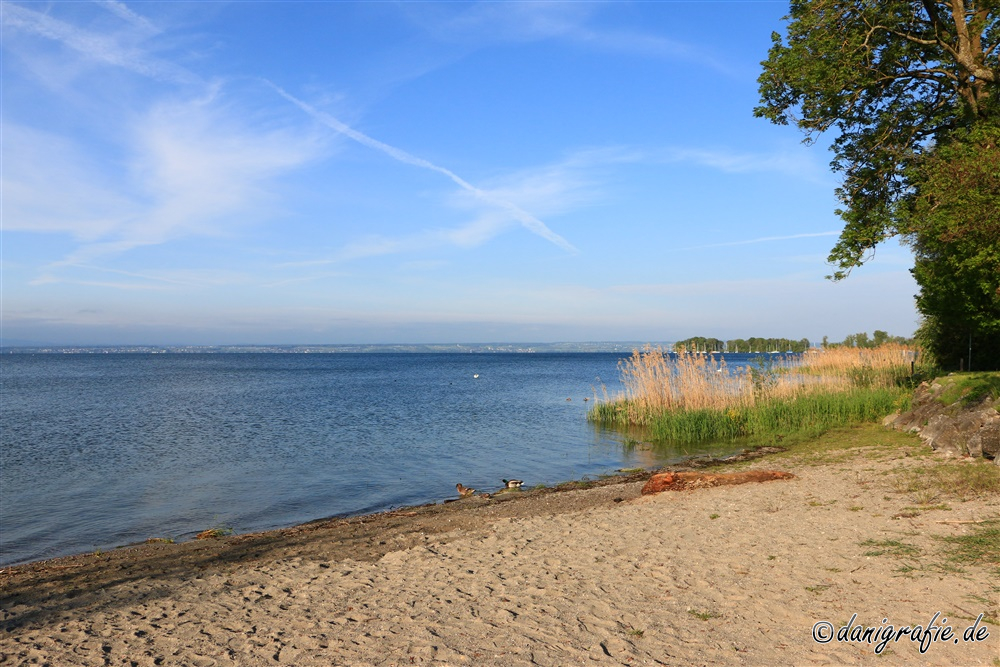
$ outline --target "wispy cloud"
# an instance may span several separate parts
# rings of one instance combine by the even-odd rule
[[[605,185],[606,172],[618,164],[635,160],[636,154],[619,148],[582,150],[552,163],[522,169],[493,177],[480,186],[493,199],[512,202],[520,208],[535,211],[547,217],[563,216],[603,200],[609,196]],[[500,211],[489,209],[478,213],[474,219],[462,226],[439,232],[439,237],[462,247],[472,247],[480,244],[502,232],[511,225],[511,218]],[[478,198],[465,191],[458,191],[449,200],[449,204],[457,209],[475,211],[480,208]]]
[[[134,128],[137,152],[133,164],[133,173],[155,206],[150,216],[134,231],[156,241],[178,231],[193,233],[211,233],[213,219],[231,225],[233,213],[243,214],[266,202],[270,195],[268,184],[274,176],[295,168],[317,157],[322,152],[323,142],[311,133],[289,128],[272,129],[236,120],[240,110],[227,108],[226,102],[212,98],[156,105]]]
[[[191,270],[187,269],[177,269],[141,271],[131,271],[101,266],[81,264],[64,264],[68,267],[79,270],[74,278],[69,279],[48,274],[33,280],[30,284],[37,285],[60,283],[70,283],[78,285],[100,285],[118,287],[125,289],[147,289],[162,290],[174,288],[201,288],[211,286],[246,285],[252,282],[250,274],[214,269]],[[80,278],[81,275],[107,274],[135,279],[127,283],[121,282],[117,283]]]
[[[503,209],[491,206],[483,207],[483,200],[508,202],[522,210],[530,210],[544,216],[563,216],[618,196],[608,182],[625,178],[619,168],[675,162],[682,164],[693,164],[728,173],[779,172],[799,176],[808,171],[794,158],[780,152],[773,154],[752,154],[692,148],[670,148],[657,151],[616,146],[581,150],[553,163],[526,168],[491,178],[471,190],[462,187],[447,198],[446,203],[457,210],[468,210],[473,215],[468,222],[454,227],[429,229],[402,235],[369,235],[355,240],[324,257],[283,264],[284,268],[328,265],[368,258],[418,253],[445,246],[468,248],[479,246],[520,223]],[[836,236],[838,231],[765,237],[675,249],[684,250],[775,242],[814,237]],[[398,159],[408,163],[415,157],[407,155]],[[381,145],[377,150],[399,150]]]
[[[133,26],[148,34],[156,34],[162,31],[146,18],[136,13],[123,3],[116,0],[94,0],[95,3],[116,16],[124,20]]]
[[[576,33],[594,12],[596,5],[592,3],[550,2],[510,2],[500,3],[484,2],[460,5],[441,4],[434,8],[422,7],[410,12],[411,19],[439,39],[443,40],[476,43],[506,41],[531,41],[564,36]]]
[[[8,231],[23,231],[43,233],[66,233],[82,242],[95,242],[118,230],[127,220],[139,215],[140,209],[135,200],[115,187],[116,175],[110,174],[80,145],[64,137],[5,120],[2,129],[4,138],[3,155],[5,166],[2,183],[4,195],[4,228]]]
[[[651,33],[594,26],[604,3],[544,2],[485,2],[459,6],[457,10],[447,5],[437,13],[424,8],[409,12],[413,20],[438,39],[478,46],[501,42],[523,42],[547,40],[561,40],[597,50],[645,57],[697,62],[700,66],[727,75],[735,75],[740,70],[696,43]]]
[[[824,232],[795,234],[791,235],[763,237],[752,239],[701,245],[682,248],[675,248],[674,251],[683,251],[723,247],[748,245],[771,242],[820,237],[838,236],[840,231],[826,231]]]
[[[753,173],[774,172],[786,174],[793,177],[818,182],[829,181],[829,171],[821,166],[798,145],[796,149],[779,149],[763,153],[756,153],[723,148],[671,147],[650,154],[650,159],[670,163],[680,163],[693,164],[718,170],[727,173]]]
[[[545,223],[513,202],[473,185],[450,170],[413,155],[399,148],[386,144],[352,128],[333,116],[320,110],[293,96],[277,85],[271,84],[277,93],[326,126],[366,147],[379,151],[400,162],[442,174],[465,191],[489,206],[500,209],[527,229],[541,237],[570,252],[577,251],[566,239],[552,231]]]
[[[581,150],[553,163],[524,169],[493,177],[476,189],[492,199],[507,201],[520,208],[538,211],[543,215],[562,216],[606,198],[602,172],[616,164],[638,160],[637,154],[620,148]],[[520,223],[504,209],[482,204],[482,198],[461,188],[446,199],[445,204],[453,209],[471,212],[471,219],[456,227],[426,229],[410,234],[392,236],[369,235],[351,242],[335,252],[321,258],[283,264],[283,268],[320,266],[374,257],[416,253],[442,247],[474,248],[481,245]]]
[[[16,48],[46,93],[58,97],[52,108],[74,116],[73,123],[51,125],[65,130],[35,130],[35,117],[21,108],[18,116],[9,104],[3,126],[5,170],[3,174],[5,230],[68,234],[79,244],[59,260],[42,267],[33,284],[65,280],[100,259],[187,237],[227,236],[277,210],[276,178],[309,162],[325,150],[326,141],[299,122],[275,125],[276,113],[261,114],[262,105],[230,84],[209,82],[155,52],[148,39],[163,32],[149,20],[117,0],[100,0],[96,4],[108,14],[91,14],[86,28],[22,5],[3,2],[4,34],[18,36]],[[107,77],[113,69],[127,75]]]
[[[763,278],[752,277],[729,280],[714,279],[655,283],[639,283],[612,285],[604,290],[607,294],[627,295],[668,296],[689,299],[703,299],[707,296],[740,295],[739,299],[748,295],[769,293],[779,288],[783,291],[798,289],[801,283],[822,284],[823,278],[815,273],[802,272],[795,274],[786,274],[779,277]]]
[[[183,84],[197,83],[202,79],[190,71],[169,61],[155,57],[136,43],[149,34],[155,33],[156,29],[147,21],[119,3],[108,2],[101,4],[139,30],[121,34],[109,32],[102,33],[92,32],[58,19],[50,15],[7,2],[3,2],[4,28],[28,33],[60,43],[77,54],[97,63],[115,66],[153,79]]]
[[[547,216],[557,216],[604,199],[607,179],[621,165],[640,163],[643,159],[641,152],[618,146],[579,150],[551,163],[528,167],[494,177],[483,183],[481,187],[495,197],[513,202],[522,207]],[[456,205],[471,204],[470,197],[459,192],[453,199]]]
[[[317,158],[325,143],[309,131],[263,128],[242,120],[215,95],[184,101],[162,102],[134,120],[124,133],[126,144],[116,148],[125,167],[111,174],[106,170],[106,157],[89,154],[88,149],[61,138],[18,126],[5,127],[5,225],[8,230],[70,233],[83,244],[49,269],[86,264],[103,257],[188,236],[224,236],[265,216],[276,200],[272,179]],[[54,164],[51,155],[62,157]]]
[[[74,279],[70,280],[60,279],[51,276],[47,276],[33,281],[29,284],[37,286],[41,285],[59,283],[63,284],[70,283],[74,285],[88,287],[96,287],[127,291],[153,291],[160,292],[170,290],[169,286],[162,284],[152,283],[120,282]]]

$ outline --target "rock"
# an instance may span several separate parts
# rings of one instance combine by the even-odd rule
[[[1000,456],[1000,415],[995,408],[1000,407],[1000,401],[986,397],[974,404],[966,404],[962,398],[948,405],[939,400],[950,380],[946,378],[941,382],[923,383],[916,389],[908,412],[888,417],[882,423],[905,432],[915,432],[935,450],[949,455],[991,458],[995,460]]]
[[[983,426],[975,433],[969,439],[968,447],[971,455],[978,456],[982,456],[986,458],[1000,459],[1000,419],[997,419]]]
[[[970,437],[966,444],[968,455],[973,458],[978,458],[983,456],[981,444],[979,440],[978,432]]]
[[[967,444],[967,436],[963,437],[957,427],[954,419],[944,414],[939,414],[930,419],[925,427],[919,431],[919,436],[936,451],[950,455],[963,456],[968,454]]]
[[[670,472],[655,474],[647,482],[641,490],[641,495],[647,495],[667,490],[681,490],[739,484],[751,482],[761,482],[779,479],[790,479],[795,477],[790,473],[779,471],[747,471],[745,472],[712,474],[695,472]]]

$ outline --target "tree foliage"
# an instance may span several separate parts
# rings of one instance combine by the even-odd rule
[[[867,332],[860,332],[846,336],[844,340],[838,343],[833,342],[829,342],[825,335],[821,346],[825,349],[830,348],[846,347],[869,348],[876,348],[889,343],[905,345],[911,344],[913,341],[904,337],[896,336],[892,336],[885,331],[876,329],[870,338]]]
[[[829,256],[837,281],[868,259],[878,243],[898,234],[915,250],[914,276],[921,289],[916,305],[923,316],[919,337],[941,365],[957,367],[972,346],[978,368],[1000,368],[1000,101],[1000,0],[791,0],[786,39],[777,33],[759,81],[761,101],[754,114],[780,124],[794,122],[811,141],[830,130],[835,157],[831,166],[844,176],[838,191],[845,228]]]
[[[810,341],[805,338],[798,340],[783,338],[774,338],[752,337],[745,339],[734,339],[723,341],[721,339],[696,336],[680,341],[675,342],[673,347],[675,351],[702,352],[713,352],[748,353],[755,352],[759,353],[776,351],[781,352],[804,352],[810,348]]]
[[[832,277],[839,280],[867,260],[879,242],[906,231],[900,224],[898,202],[912,194],[912,167],[942,136],[998,115],[1000,76],[1000,0],[791,0],[786,39],[774,32],[773,44],[758,82],[762,103],[754,114],[780,124],[795,123],[811,141],[831,130],[834,170],[843,173],[843,183],[837,191],[845,227],[828,260],[837,268]]]
[[[969,129],[957,131],[914,164],[911,170],[912,196],[900,202],[898,214],[908,243],[914,248],[915,265],[911,272],[922,289],[917,298],[917,307],[925,319],[918,336],[938,362],[947,367],[958,367],[961,359],[979,369],[1000,369],[1000,124],[983,122]],[[973,358],[967,358],[971,346]]]

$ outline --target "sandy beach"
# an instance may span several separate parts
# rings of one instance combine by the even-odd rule
[[[280,531],[177,544],[151,544],[9,568],[0,573],[3,588],[0,665],[558,665],[995,665],[1000,664],[998,565],[949,562],[941,537],[960,535],[1000,513],[1000,498],[934,501],[938,509],[912,510],[920,502],[891,484],[901,469],[968,463],[929,456],[917,439],[886,431],[884,446],[797,455],[781,454],[723,468],[784,470],[795,479],[641,496],[642,475],[580,489],[524,491],[353,518],[328,520]],[[910,641],[868,641],[821,641],[857,616],[852,627],[934,626],[936,641]],[[962,637],[984,612],[987,619]]]

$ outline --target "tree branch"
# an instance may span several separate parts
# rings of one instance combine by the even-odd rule
[[[958,40],[958,53],[956,57],[958,64],[970,74],[976,78],[991,82],[997,82],[996,74],[990,69],[980,65],[981,50],[977,51],[973,40],[970,36],[965,7],[963,0],[951,0],[953,19],[956,27]]]

